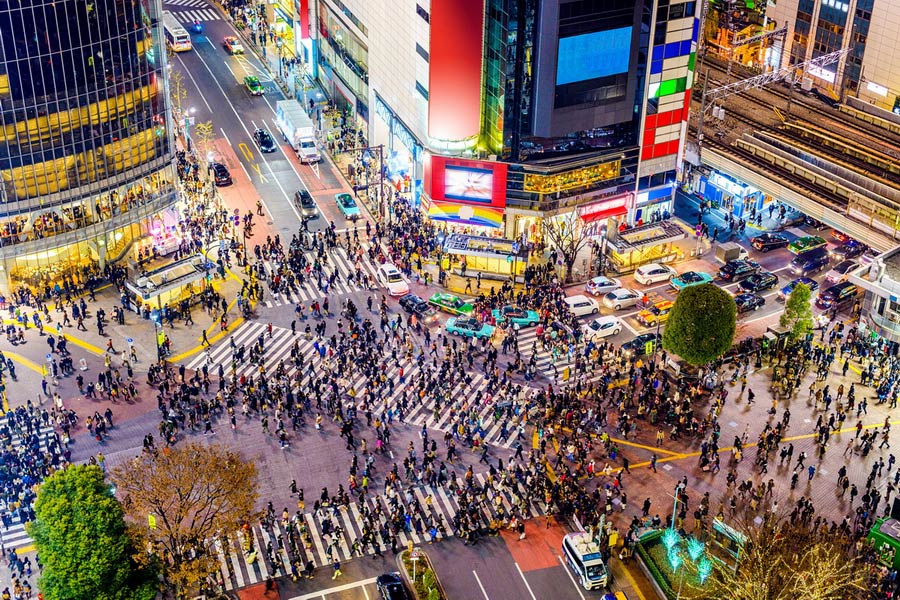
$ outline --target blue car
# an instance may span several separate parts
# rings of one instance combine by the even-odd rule
[[[467,337],[473,337],[479,339],[484,338],[488,338],[494,334],[495,327],[471,317],[452,317],[447,320],[445,327],[448,334],[457,335]]]
[[[689,271],[670,279],[670,285],[674,290],[679,291],[687,287],[708,283],[712,281],[713,277],[709,274],[703,272]]]
[[[800,277],[795,279],[779,290],[778,297],[779,300],[784,301],[790,295],[797,285],[802,284],[800,283],[807,285],[811,291],[817,290],[819,286],[818,282],[808,277]]]
[[[341,212],[346,219],[355,220],[359,218],[361,214],[360,210],[352,195],[348,193],[340,193],[335,196],[336,203]]]

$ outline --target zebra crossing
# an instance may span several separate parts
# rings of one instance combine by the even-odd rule
[[[327,294],[340,295],[369,290],[358,281],[356,264],[343,247],[336,247],[328,252],[328,261],[322,270],[326,273],[337,271],[338,276],[333,285],[326,282],[328,278],[323,276],[323,287],[320,288],[318,279],[314,276],[305,277],[303,283],[275,293],[268,290],[261,303],[270,308],[320,300]],[[368,254],[359,262],[359,271],[373,282],[377,281],[377,268],[368,260]],[[267,281],[271,282],[278,268],[271,260],[262,260],[261,264]],[[306,258],[311,265],[316,261],[314,252],[305,252]]]
[[[439,407],[437,394],[428,394],[404,413],[399,405],[407,392],[407,384],[422,371],[421,363],[414,357],[404,356],[385,370],[386,377],[399,383],[384,396],[383,402],[392,417],[412,425],[453,432],[458,429],[458,421],[463,415],[482,439],[490,444],[506,448],[513,448],[517,440],[523,439],[526,416],[523,410],[511,418],[499,414],[498,407],[508,402],[518,406],[525,403],[516,401],[525,399],[537,390],[524,386],[518,398],[507,397],[503,391],[491,393],[488,381],[483,373],[471,372],[468,378],[457,380],[447,392],[445,399]],[[288,329],[274,326],[269,337],[268,325],[254,321],[241,326],[231,336],[228,343],[221,343],[200,353],[186,367],[198,371],[206,364],[211,372],[216,372],[220,364],[228,377],[234,369],[235,377],[251,377],[262,371],[273,374],[282,363],[285,375],[303,385],[313,372],[326,373],[331,369],[326,342],[300,333],[294,334]],[[255,363],[248,360],[237,362],[232,346],[239,352],[241,347],[249,348],[261,339],[266,349],[264,357]],[[368,383],[365,374],[355,373],[343,378],[344,390],[363,391]],[[298,368],[290,357],[296,342],[303,366]],[[479,404],[475,400],[480,397],[486,399]]]
[[[0,540],[6,551],[24,548],[32,545],[33,541],[25,530],[25,525],[18,511],[10,512],[8,506],[2,505],[3,516],[8,519],[0,532]],[[55,429],[50,426],[40,427],[37,435],[41,454],[44,455],[49,452],[49,440],[57,436]],[[20,448],[24,443],[20,435],[12,435],[1,440],[4,447]]]
[[[548,379],[559,381],[566,379],[566,371],[571,374],[575,364],[576,355],[585,353],[584,346],[579,344],[573,346],[569,344],[545,347],[537,335],[537,328],[523,328],[518,331],[517,337],[519,350],[526,361],[533,355],[535,356],[535,367],[536,373]],[[594,373],[588,372],[584,379],[585,383],[594,383],[604,376],[598,372]],[[531,353],[534,346],[535,351]]]
[[[382,528],[390,525],[391,508],[387,498],[371,496],[352,502],[346,507],[332,507],[320,509],[319,514],[307,513],[296,515],[287,522],[277,519],[266,526],[259,524],[230,536],[214,539],[213,546],[219,565],[219,583],[227,590],[237,589],[263,581],[268,578],[291,573],[292,562],[301,570],[308,560],[317,568],[330,565],[333,558],[343,562],[357,557],[376,554],[372,545],[361,545],[359,552],[353,552],[354,541],[361,540],[364,520],[361,510],[364,504],[370,513],[377,514]],[[414,499],[433,519],[444,524],[447,539],[456,535],[451,526],[460,507],[455,494],[445,487],[423,485],[395,495],[404,512],[413,515],[418,514],[409,500]],[[487,499],[477,507],[484,526],[500,516],[497,507],[501,505],[507,514],[517,512],[519,505],[510,490],[489,487]],[[404,548],[411,542],[417,545],[443,539],[433,540],[427,526],[410,526],[397,532],[398,547]],[[543,502],[527,505],[528,516],[534,518],[545,513]],[[488,481],[485,473],[478,473],[473,477],[481,487]],[[328,518],[333,526],[326,534],[324,524]],[[389,551],[383,540],[379,539],[381,552]],[[305,539],[298,533],[303,526],[308,534]],[[380,514],[375,510],[380,505]]]
[[[197,8],[208,8],[209,4],[204,0],[166,0],[164,3],[165,6],[192,7]]]
[[[189,25],[195,22],[205,22],[221,20],[221,16],[214,9],[208,8],[203,9],[178,11],[172,13],[180,23]]]

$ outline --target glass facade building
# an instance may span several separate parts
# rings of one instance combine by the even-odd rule
[[[134,242],[149,234],[162,211],[173,206],[176,200],[171,117],[167,109],[165,54],[159,0],[58,0],[52,3],[39,0],[4,1],[0,1],[0,270],[0,289],[6,292],[24,285],[42,293],[56,285],[75,284],[125,255]]]

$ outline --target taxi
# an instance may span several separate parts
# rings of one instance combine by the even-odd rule
[[[636,319],[642,324],[646,326],[652,326],[657,324],[666,322],[675,303],[671,301],[665,300],[656,303],[638,313]]]

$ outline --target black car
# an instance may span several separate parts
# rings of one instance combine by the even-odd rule
[[[806,216],[805,221],[805,225],[817,231],[820,231],[828,227],[826,224],[821,221],[810,216]]]
[[[844,243],[830,251],[831,258],[839,260],[854,258],[862,254],[868,247],[863,243],[853,239],[848,239]]]
[[[258,128],[253,132],[253,137],[261,152],[266,153],[275,152],[277,149],[277,145],[272,135],[265,129]]]
[[[821,291],[815,302],[816,306],[822,309],[829,309],[836,305],[839,309],[850,304],[856,300],[859,291],[856,285],[850,282],[844,282],[829,287]]]
[[[758,292],[770,289],[776,286],[778,282],[778,278],[774,273],[768,272],[761,272],[750,276],[739,284],[740,288],[747,292]]]
[[[437,312],[426,300],[414,294],[406,294],[400,298],[399,303],[406,312],[416,315],[420,320],[430,320],[436,316]]]
[[[410,597],[398,573],[391,573],[378,576],[376,580],[376,587],[380,595],[381,600],[410,600]]]
[[[751,239],[751,244],[755,249],[764,253],[768,252],[772,250],[788,246],[789,240],[782,235],[770,233],[764,233]]]
[[[305,190],[297,190],[294,197],[295,203],[299,210],[303,219],[314,219],[318,217],[318,209],[312,197],[308,191],[304,189]]]
[[[212,163],[211,167],[214,177],[214,182],[216,186],[226,186],[231,185],[233,181],[229,171],[222,163]]]
[[[738,313],[742,313],[756,310],[765,305],[765,298],[753,293],[743,293],[735,296],[735,305],[736,303]]]
[[[646,348],[646,344],[653,341],[655,349],[655,344],[661,341],[661,335],[658,340],[656,332],[649,332],[637,336],[631,340],[622,344],[621,348],[626,355],[630,355],[641,356],[645,354]]]
[[[829,263],[830,259],[828,250],[824,247],[819,247],[801,253],[794,257],[790,264],[791,273],[797,276],[807,277],[825,268]]]
[[[760,265],[756,262],[744,259],[736,259],[727,262],[718,272],[718,277],[723,280],[729,282],[734,282],[743,280],[760,271]]]

